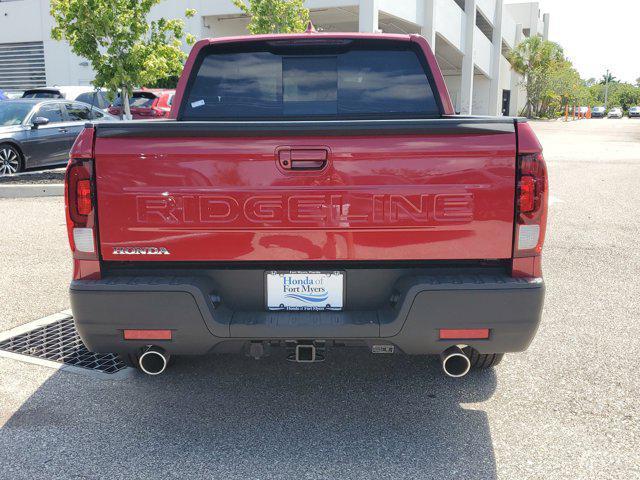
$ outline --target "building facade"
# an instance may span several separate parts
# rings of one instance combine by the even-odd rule
[[[426,37],[434,50],[457,111],[465,114],[516,115],[524,104],[520,76],[511,69],[505,55],[525,37],[535,35],[548,36],[549,14],[541,15],[538,3],[503,4],[503,0],[306,0],[305,5],[310,9],[312,20],[318,31],[417,33]],[[69,44],[52,40],[50,34],[53,22],[49,12],[49,0],[0,0],[0,90],[20,90],[34,86],[55,85],[89,85],[93,78],[93,72],[88,62],[70,52]],[[246,34],[248,18],[228,0],[165,0],[152,11],[152,17],[183,17],[187,7],[198,11],[194,18],[185,19],[187,31],[199,38]]]

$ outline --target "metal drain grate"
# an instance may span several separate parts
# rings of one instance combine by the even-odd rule
[[[54,361],[69,365],[111,374],[119,372],[127,367],[116,354],[99,354],[91,352],[84,345],[77,332],[72,318],[68,317],[0,341],[0,350]]]

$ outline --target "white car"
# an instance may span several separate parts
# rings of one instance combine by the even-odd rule
[[[615,107],[610,109],[608,114],[608,118],[615,118],[619,119],[623,117],[623,112],[621,108],[619,107]]]
[[[633,106],[635,107],[631,107],[628,112],[629,118],[640,118],[640,106]]]

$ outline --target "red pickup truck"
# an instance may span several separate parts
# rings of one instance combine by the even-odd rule
[[[544,295],[541,260],[547,213],[547,173],[539,142],[523,118],[455,116],[441,72],[425,39],[416,35],[318,34],[307,33],[210,39],[197,42],[189,56],[168,120],[88,124],[74,145],[67,171],[67,221],[75,269],[69,295],[77,328],[87,347],[97,352],[115,352],[150,375],[164,372],[170,355],[243,352],[257,359],[282,346],[292,361],[320,361],[336,346],[361,346],[376,354],[439,354],[445,373],[459,378],[472,369],[496,366],[504,353],[526,350],[539,325]]]

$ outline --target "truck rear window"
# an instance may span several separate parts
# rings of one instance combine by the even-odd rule
[[[298,117],[341,118],[402,117],[435,116],[440,113],[429,80],[427,69],[412,46],[403,42],[378,42],[374,44],[354,41],[345,46],[271,48],[263,43],[248,49],[231,52],[212,49],[196,66],[197,72],[191,80],[179,118],[186,120],[252,119],[289,119]]]

